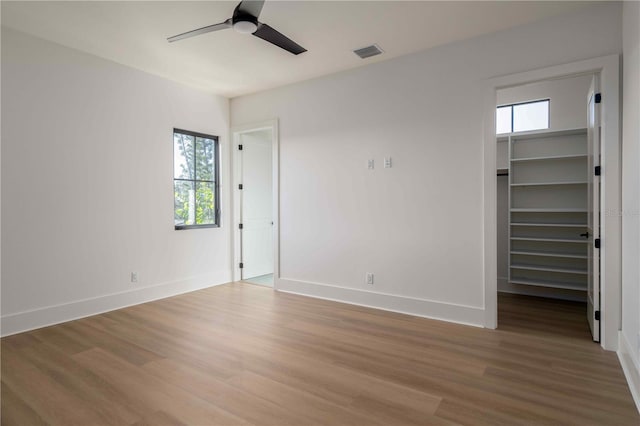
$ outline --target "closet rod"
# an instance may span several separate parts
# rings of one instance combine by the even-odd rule
[[[501,173],[497,173],[497,176],[508,176],[509,174],[508,172],[505,172]]]

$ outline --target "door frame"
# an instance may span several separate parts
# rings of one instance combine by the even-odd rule
[[[483,177],[484,205],[483,209],[484,269],[484,307],[485,311],[484,326],[493,329],[497,327],[497,193],[495,113],[497,98],[496,91],[500,89],[553,79],[596,73],[600,75],[600,91],[602,95],[601,112],[601,162],[603,174],[601,178],[601,232],[602,246],[600,250],[601,262],[600,304],[601,314],[601,345],[605,350],[618,350],[618,334],[621,324],[621,189],[620,91],[619,78],[620,57],[616,54],[484,80],[484,123],[483,138],[484,160]]]
[[[241,276],[239,265],[241,258],[241,233],[239,227],[241,220],[241,210],[240,206],[241,194],[239,187],[242,177],[241,172],[240,155],[238,147],[242,133],[249,133],[262,130],[271,130],[272,148],[272,186],[273,243],[274,277],[273,289],[275,289],[280,276],[279,259],[280,236],[279,227],[280,222],[279,211],[279,189],[280,185],[279,178],[279,132],[277,119],[236,126],[231,128],[232,152],[232,220],[233,226],[231,242],[232,263],[231,268],[233,281],[239,281]]]
[[[588,263],[587,292],[587,316],[593,340],[599,342],[601,338],[601,321],[596,318],[595,311],[600,310],[600,264],[602,260],[599,252],[595,245],[596,239],[601,239],[600,214],[600,187],[601,183],[600,176],[595,175],[595,167],[600,166],[600,159],[601,143],[599,131],[595,131],[601,124],[600,106],[595,99],[600,90],[600,75],[595,73],[591,79],[590,87],[585,98],[587,102],[587,129],[588,157],[587,161],[589,168],[593,167],[594,173],[587,177],[587,211],[587,238],[590,243],[587,252]]]

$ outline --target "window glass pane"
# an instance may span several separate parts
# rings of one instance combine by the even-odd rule
[[[196,180],[203,180],[214,181],[214,148],[215,146],[214,141],[215,140],[197,137],[196,140]]]
[[[214,184],[210,182],[196,182],[196,215],[195,217],[197,225],[211,224],[215,224],[215,210],[214,197],[215,191]]]
[[[506,106],[504,107],[498,107],[496,113],[496,134],[508,133],[512,132],[511,131],[511,116],[512,106]]]
[[[193,156],[194,152],[194,145],[195,141],[193,136],[186,135],[178,133],[174,133],[174,178],[189,179],[194,179],[194,160]]]
[[[173,143],[174,147],[174,222],[176,229],[183,227],[194,227],[212,225],[216,225],[216,211],[219,207],[216,197],[215,174],[217,141],[215,136],[198,136],[186,134],[174,129]]]
[[[195,199],[194,182],[190,181],[174,181],[174,221],[176,226],[183,225],[193,225],[195,222],[196,212]]]
[[[513,106],[513,122],[514,132],[536,130],[549,128],[549,101],[538,102],[516,105]]]

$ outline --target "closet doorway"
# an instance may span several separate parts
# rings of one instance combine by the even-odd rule
[[[498,290],[499,326],[523,328],[530,323],[534,331],[579,336],[600,341],[600,250],[600,175],[599,106],[598,75],[594,73],[543,81],[497,90],[496,122],[497,208]],[[547,321],[530,321],[536,316],[545,316]],[[521,321],[527,311],[532,318]]]
[[[273,287],[277,270],[277,155],[275,124],[235,131],[234,136],[235,193],[236,223],[236,279],[254,284]]]

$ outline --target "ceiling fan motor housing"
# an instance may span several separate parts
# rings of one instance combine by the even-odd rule
[[[238,16],[235,16],[232,21],[233,29],[239,33],[248,34],[252,34],[257,30],[258,26],[258,20],[254,17],[250,15],[242,15]]]

